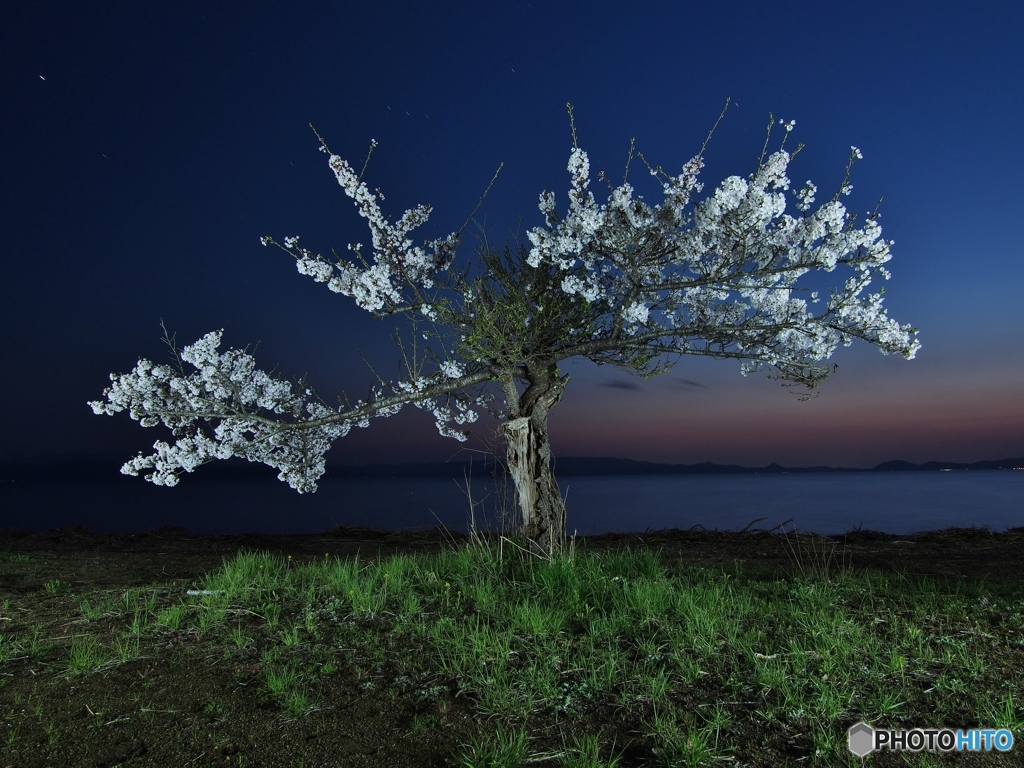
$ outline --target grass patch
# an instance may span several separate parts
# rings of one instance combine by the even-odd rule
[[[574,547],[552,561],[530,557],[513,541],[505,538],[428,554],[405,554],[368,561],[330,557],[301,562],[259,551],[242,551],[206,575],[191,594],[157,585],[97,595],[51,580],[35,593],[36,607],[19,612],[8,597],[0,624],[0,736],[15,765],[37,755],[53,762],[85,742],[118,764],[235,764],[525,766],[861,765],[846,749],[846,729],[860,719],[878,727],[986,727],[1020,731],[1024,722],[1024,600],[1016,588],[981,581],[852,571],[835,550],[793,550],[797,573],[768,575],[672,563],[657,550],[628,548],[597,553]],[[864,765],[961,765],[999,759],[1000,755],[870,754]],[[362,756],[338,763],[338,754]]]

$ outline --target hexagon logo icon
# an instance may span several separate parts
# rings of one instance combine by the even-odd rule
[[[857,756],[862,757],[870,753],[874,750],[873,743],[873,738],[874,728],[863,722],[858,722],[848,729],[848,747],[850,752]]]

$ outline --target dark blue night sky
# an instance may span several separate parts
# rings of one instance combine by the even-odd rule
[[[738,362],[683,358],[669,375],[646,381],[581,361],[550,425],[554,453],[690,463],[870,466],[891,459],[976,461],[1024,454],[1024,144],[1023,6],[1018,3],[685,3],[681,2],[291,3],[6,3],[0,15],[0,150],[3,154],[2,398],[5,405],[0,461],[78,455],[126,460],[170,435],[164,428],[144,429],[126,416],[96,417],[85,403],[100,398],[110,372],[129,371],[139,357],[164,362],[161,319],[182,345],[224,327],[224,349],[258,343],[257,364],[293,379],[305,374],[324,399],[364,397],[373,380],[357,349],[390,377],[398,373],[392,326],[296,272],[293,261],[258,238],[296,235],[320,253],[369,239],[365,224],[337,184],[309,124],[342,156],[360,166],[372,138],[379,143],[364,178],[385,193],[388,212],[396,216],[417,203],[433,204],[434,215],[416,239],[446,235],[464,222],[500,162],[506,165],[478,217],[495,242],[541,224],[538,192],[551,188],[565,206],[571,136],[565,103],[573,102],[578,136],[595,170],[620,180],[631,137],[646,157],[674,172],[697,152],[728,97],[733,103],[706,152],[705,192],[726,176],[755,170],[769,114],[796,122],[793,139],[807,145],[790,169],[795,183],[811,178],[823,192],[839,185],[852,144],[862,149],[848,206],[863,215],[884,195],[882,231],[896,242],[885,299],[891,317],[921,329],[917,360],[888,357],[863,344],[836,351],[837,371],[809,403],[761,376],[740,377]],[[330,463],[444,461],[462,446],[438,436],[429,413],[409,410],[343,438],[327,456]]]

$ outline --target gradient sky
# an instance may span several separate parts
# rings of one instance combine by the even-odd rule
[[[96,417],[85,402],[100,398],[110,372],[128,372],[140,357],[166,362],[160,319],[183,345],[225,327],[224,349],[258,343],[257,365],[293,379],[305,373],[323,398],[364,397],[372,380],[357,348],[390,377],[397,373],[392,321],[379,321],[296,271],[289,256],[259,244],[260,235],[301,235],[306,246],[325,252],[368,240],[368,232],[326,165],[309,123],[344,157],[359,165],[372,138],[379,142],[365,179],[384,191],[389,214],[429,202],[435,213],[415,239],[444,235],[462,225],[500,161],[506,164],[480,215],[493,242],[542,223],[536,196],[552,188],[565,209],[571,139],[565,103],[573,102],[579,139],[594,169],[619,180],[632,136],[646,157],[674,172],[697,151],[728,96],[733,104],[707,150],[706,192],[726,176],[754,171],[769,114],[797,122],[792,138],[807,145],[790,169],[795,184],[813,179],[825,200],[841,181],[851,144],[865,154],[854,170],[850,209],[863,215],[882,195],[883,233],[896,242],[885,299],[891,317],[919,328],[922,349],[914,361],[884,356],[864,343],[836,351],[837,371],[808,403],[761,375],[741,377],[738,362],[683,358],[669,375],[647,381],[586,362],[566,366],[574,378],[549,423],[554,453],[691,463],[869,466],[889,459],[973,461],[1024,455],[1024,143],[1023,5],[1016,3],[683,3],[519,2],[461,3],[290,3],[5,3],[0,15],[0,149],[3,155],[2,399],[1,460],[83,455],[126,459],[171,436],[165,428],[144,429],[125,415]],[[327,456],[330,463],[446,461],[465,446],[437,435],[431,415],[413,408],[344,437]]]

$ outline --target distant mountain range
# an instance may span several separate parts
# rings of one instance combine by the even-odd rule
[[[615,458],[565,457],[555,459],[556,476],[688,475],[705,474],[760,474],[846,472],[883,472],[1024,469],[1024,457],[969,463],[932,461],[920,464],[897,460],[882,463],[872,468],[786,467],[773,463],[763,467],[750,467],[704,463],[688,465],[656,463]],[[123,477],[120,473],[122,462],[91,459],[74,459],[54,462],[35,461],[0,463],[0,482],[42,482],[114,480]],[[494,471],[496,464],[492,460],[485,462],[412,463],[389,465],[347,466],[328,466],[324,479],[368,477],[489,477]],[[200,468],[188,482],[226,480],[274,479],[278,471],[263,465],[246,463],[238,458],[227,462],[214,462]]]

